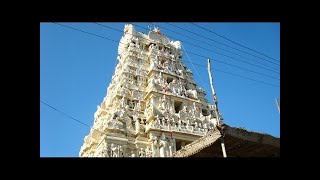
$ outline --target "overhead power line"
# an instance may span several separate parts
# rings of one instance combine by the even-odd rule
[[[279,78],[271,77],[273,76],[266,75],[262,73],[261,73],[251,70],[241,67],[237,66],[232,64],[226,63],[225,62],[214,59],[211,59],[211,60],[224,64],[235,67],[241,69],[257,74],[262,75],[266,77],[272,78],[275,79],[280,80]],[[196,55],[200,57],[206,58],[205,56],[201,55],[200,55],[196,53],[185,51],[185,52]]]
[[[255,52],[259,54],[274,60],[278,62],[279,62],[279,60],[271,57],[265,54],[260,52],[248,47],[234,41],[228,38],[217,33],[213,31],[203,27],[194,23],[191,23],[194,25],[198,27],[214,34],[227,40],[242,47]]]
[[[51,23],[53,23],[64,27],[72,29],[78,31],[88,34],[98,37],[112,41],[116,43],[118,43],[118,41],[112,39],[102,36],[92,33],[85,31],[75,28],[61,24],[53,22]]]
[[[205,50],[208,51],[224,56],[229,58],[232,59],[239,61],[243,63],[249,64],[249,65],[257,67],[265,70],[279,74],[280,74],[280,73],[274,70],[267,68],[254,64],[251,63],[237,58],[231,57],[233,56],[226,55],[222,53],[206,48],[205,47],[194,44],[187,41],[181,40],[178,41],[180,41],[186,44],[192,45],[192,46],[200,48]],[[222,48],[220,48],[216,46],[214,47],[221,49],[225,51],[230,52]],[[144,28],[133,23],[131,24],[135,24],[134,25],[142,28]],[[158,25],[157,26],[164,29],[168,29],[163,27],[162,27]],[[170,38],[178,40],[178,39],[176,38],[175,38],[168,36]],[[235,54],[239,56],[241,56],[241,55],[231,52],[231,53]],[[259,64],[261,64],[260,62]]]
[[[203,81],[197,70],[191,60],[187,53],[186,52],[187,57],[194,69],[200,80],[204,87],[207,92],[208,93],[209,93],[208,89],[205,87],[207,87],[205,83]],[[184,50],[185,50],[183,45],[181,45]]]
[[[266,64],[262,63],[259,61],[243,56],[237,53],[235,53],[231,51],[219,47],[207,42],[199,40],[199,39],[188,36],[176,31],[174,31],[165,27],[164,27],[157,25],[159,27],[166,30],[170,31],[174,33],[179,34],[188,38],[208,45],[224,51],[238,56],[249,60],[254,61],[254,62],[259,64],[273,69],[277,71],[279,71],[280,70],[276,68]],[[134,24],[134,25],[143,29],[149,30],[148,29],[144,27],[137,24],[132,23],[130,24]],[[170,38],[174,39],[176,38],[171,37],[167,35]],[[182,42],[187,42],[188,44],[188,41],[184,41],[180,40]],[[274,65],[279,66],[278,64],[274,64]]]
[[[226,63],[225,62],[210,58],[214,61],[224,64],[235,67],[248,71],[254,73],[265,76],[271,78],[275,79],[280,80],[279,78],[274,78],[276,77],[271,76],[261,73],[251,70],[237,66],[232,64]],[[105,27],[111,29],[113,29],[122,33],[122,31],[108,26],[97,23],[94,23],[103,27]],[[207,59],[208,59],[207,57],[194,53],[183,50],[181,50],[181,51],[193,54],[198,56],[203,57]],[[140,38],[150,41],[151,40],[141,37]],[[135,36],[135,35],[128,33],[129,34],[133,36]],[[195,46],[197,46],[196,44]]]
[[[85,123],[84,123],[81,121],[75,118],[74,118],[71,116],[61,111],[56,108],[45,102],[40,99],[40,102],[44,104],[54,110],[70,118],[71,119],[72,119],[77,122],[81,124],[90,128],[90,126]]]
[[[200,34],[196,33],[193,32],[180,27],[172,24],[170,23],[166,23],[172,26],[188,32],[196,35],[210,40],[214,42],[225,46],[236,50],[241,52],[252,56],[257,58],[262,59],[271,63],[279,66],[280,65],[276,63],[267,59],[257,56],[251,53],[249,53],[240,49],[236,48],[224,43],[222,43],[213,39],[207,37]]]
[[[216,68],[211,68],[214,69],[216,71],[223,72],[223,73],[239,77],[241,77],[241,78],[253,81],[261,83],[275,87],[279,87],[280,86],[276,85],[264,82],[265,81],[262,81],[250,78],[236,74],[221,70]],[[208,68],[205,66],[200,64],[194,63],[193,64],[204,68]],[[187,61],[186,61],[182,61],[185,63],[191,63]]]
[[[40,99],[40,102],[54,110],[60,113],[73,120],[83,125],[92,129],[93,130],[100,132],[102,134],[107,135],[107,134],[101,131],[100,130],[90,126],[87,124],[71,116],[60,110],[45,102]],[[98,145],[102,142],[101,140]]]
[[[62,25],[58,23],[53,23],[61,26],[62,26],[78,31],[88,34],[98,37],[109,40],[116,43],[121,43],[114,40],[107,38],[106,38],[102,36],[91,33],[81,30],[80,30],[76,28],[71,27],[64,25]],[[191,54],[193,54],[207,59],[209,58],[202,55],[197,54],[192,52],[184,51]],[[264,82],[262,83],[267,84],[269,83],[265,83]],[[217,61],[215,60],[211,58],[212,60]],[[235,76],[239,76],[239,77],[241,76],[237,75]],[[240,68],[242,67],[237,67]],[[223,70],[218,70],[221,71]],[[231,74],[233,73],[228,73]],[[255,73],[257,73],[256,71]]]

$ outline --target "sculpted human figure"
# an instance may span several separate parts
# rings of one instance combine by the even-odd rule
[[[180,68],[180,66],[177,62],[175,68],[175,73],[180,76],[183,76],[183,72]]]
[[[155,128],[159,128],[160,124],[160,120],[158,114],[155,116]]]
[[[153,80],[152,81],[154,85],[153,86],[157,85],[156,84],[160,85],[160,75],[159,74],[155,74]]]
[[[200,113],[200,118],[203,122],[205,120],[205,116],[202,115],[202,113]]]
[[[182,121],[179,119],[177,123],[178,124],[178,128],[180,131],[181,127]]]
[[[139,155],[139,157],[145,157],[145,150],[142,148],[140,148]]]
[[[177,80],[176,79],[172,79],[174,80],[169,84],[169,86],[174,94],[179,95],[180,95],[181,92],[180,91],[181,88],[178,84]]]
[[[190,120],[187,120],[186,122],[186,126],[187,128],[190,127]]]
[[[141,111],[141,107],[140,100],[139,100],[135,108],[135,110],[140,111]]]
[[[184,97],[187,97],[187,92],[184,86],[181,86],[180,93],[181,91],[180,95]]]
[[[158,153],[157,154],[158,150],[158,140],[156,136],[151,145],[152,154],[152,157],[157,157]]]
[[[212,124],[213,128],[215,128],[217,124],[217,119],[216,118],[212,118],[211,120],[210,118],[210,123]]]
[[[124,96],[123,96],[120,102],[120,106],[121,108],[124,107],[122,108],[126,107],[126,101]]]
[[[157,62],[158,60],[157,67],[159,70],[164,70],[164,62],[162,65],[158,56],[156,56]]]
[[[131,150],[131,154],[130,157],[135,157],[135,153]]]
[[[202,123],[200,121],[198,125],[200,129],[201,127],[202,129]]]
[[[154,48],[154,46],[156,45],[152,44],[149,46],[149,50],[155,49]]]
[[[197,107],[195,102],[193,102],[193,107],[194,111],[197,111],[198,107]]]
[[[128,129],[132,129],[132,121],[130,117],[127,117],[126,120],[126,128]]]
[[[171,92],[171,90],[168,83],[166,82],[165,82],[162,87],[163,92],[168,93],[166,92]]]
[[[152,152],[149,146],[146,148],[146,157],[152,157]]]
[[[194,122],[195,126],[194,125],[195,129],[198,128],[198,123],[196,122]]]
[[[139,132],[140,130],[140,123],[138,119],[137,115],[133,115],[133,117],[135,124],[136,132]]]
[[[182,112],[186,113],[187,111],[187,106],[185,104],[182,110]]]
[[[207,123],[203,123],[203,129],[206,131],[208,131],[208,128]]]
[[[119,157],[124,157],[124,154],[122,146],[119,146]]]
[[[164,94],[162,98],[160,96],[161,100],[161,109],[166,109],[166,99]]]
[[[168,107],[169,105],[169,109],[170,113],[174,114],[175,112],[174,107],[173,106],[169,104]]]
[[[169,156],[172,157],[174,150],[174,146],[175,144],[173,139],[171,137],[169,140],[169,144],[168,142],[169,146]]]
[[[125,107],[123,107],[120,109],[119,116],[121,119],[122,119],[126,117],[127,115],[126,110],[125,112]]]
[[[165,71],[170,71],[171,68],[168,66],[170,66],[168,61],[166,60],[163,64],[163,69],[164,67]]]
[[[109,157],[110,156],[109,153],[110,150],[108,145],[107,142],[103,151],[103,156],[105,157]]]
[[[163,117],[162,116],[161,123],[161,124],[163,127],[166,126],[166,119]]]
[[[152,68],[159,69],[160,66],[158,57],[156,56],[155,58],[150,60],[151,61],[150,65],[151,63],[151,68],[154,69]]]
[[[116,145],[112,143],[111,146],[111,157],[117,157],[117,149]]]
[[[163,132],[160,138],[160,157],[166,157],[166,153],[167,145],[166,139],[164,134]]]

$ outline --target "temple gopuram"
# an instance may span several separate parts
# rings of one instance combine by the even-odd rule
[[[123,35],[120,40],[118,48],[118,62],[104,98],[94,114],[94,123],[88,135],[84,137],[84,142],[79,153],[79,157],[222,157],[221,140],[225,145],[225,151],[229,157],[275,157],[280,156],[280,139],[269,135],[252,132],[237,128],[233,128],[224,124],[220,113],[216,113],[216,106],[209,103],[206,97],[206,92],[198,86],[193,77],[193,73],[183,64],[182,57],[181,42],[168,39],[157,27],[145,34],[136,31],[133,25],[127,24],[124,28]]]

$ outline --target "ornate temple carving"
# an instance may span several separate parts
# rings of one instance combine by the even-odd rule
[[[109,86],[106,95],[94,114],[94,128],[85,139],[79,154],[80,157],[170,157],[182,147],[203,136],[211,129],[215,129],[216,121],[213,111],[215,106],[210,105],[205,97],[205,91],[198,87],[193,78],[192,72],[183,64],[182,60],[181,43],[178,41],[170,41],[159,29],[155,29],[146,34],[137,31],[130,23],[124,26],[124,32],[118,47],[118,63],[116,67]]]

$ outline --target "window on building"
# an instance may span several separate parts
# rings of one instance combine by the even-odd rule
[[[180,109],[181,111],[183,107],[182,105],[183,103],[178,101],[174,101],[174,103],[175,113],[179,113]]]
[[[207,116],[208,116],[208,111],[206,109],[202,109],[202,115]]]
[[[137,84],[138,80],[138,77],[136,76],[135,75],[133,81],[134,79],[134,84]]]
[[[181,148],[181,142],[180,142],[176,140],[176,151],[180,150]]]
[[[161,59],[160,62],[162,64],[164,64],[165,60],[163,59]]]
[[[175,140],[176,142],[176,151],[180,150],[180,149],[188,144],[192,143],[187,141],[177,139]]]
[[[149,50],[149,46],[148,45],[144,45],[144,51],[148,51]]]
[[[134,109],[136,105],[136,102],[133,100],[128,100],[128,104],[130,109]]]
[[[129,117],[131,121],[131,125],[134,130],[135,130],[135,125],[134,127],[135,122],[132,116],[129,116]]]
[[[167,77],[167,82],[168,84],[173,81],[173,78],[169,77]]]

